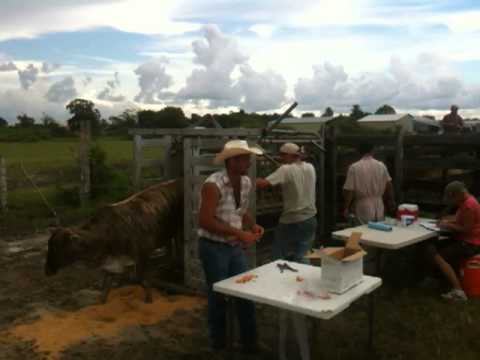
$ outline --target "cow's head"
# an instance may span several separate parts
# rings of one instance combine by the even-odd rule
[[[45,266],[45,274],[48,276],[56,274],[58,270],[72,263],[79,258],[79,254],[81,253],[83,245],[80,236],[72,230],[68,228],[58,228],[53,231],[48,243],[48,247],[47,258]]]

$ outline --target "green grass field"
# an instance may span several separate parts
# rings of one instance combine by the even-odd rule
[[[29,182],[22,170],[20,165],[22,162],[26,170],[35,180],[40,190],[51,205],[62,215],[62,219],[70,223],[84,218],[88,209],[80,211],[66,199],[62,199],[64,189],[73,188],[78,185],[79,173],[77,159],[79,141],[74,138],[67,138],[63,139],[47,140],[35,142],[0,142],[0,155],[4,157],[7,165],[7,181],[9,189],[8,197],[9,211],[0,218],[0,232],[6,234],[27,233],[49,225],[52,220],[52,216],[39,194]],[[106,153],[106,162],[124,177],[131,178],[133,174],[133,141],[127,139],[104,137],[95,141]],[[90,212],[104,202],[112,201],[127,195],[129,192],[118,192],[112,197],[105,197],[92,202]],[[159,147],[146,148],[144,156],[147,159],[157,159],[163,157],[163,149]]]

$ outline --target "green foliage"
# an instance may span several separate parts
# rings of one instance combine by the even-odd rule
[[[138,110],[134,109],[128,109],[124,111],[124,112],[117,116],[112,116],[109,118],[110,124],[108,128],[108,134],[128,134],[128,129],[136,127],[138,119]]]
[[[92,134],[98,134],[100,130],[100,120],[101,116],[99,110],[95,108],[95,104],[88,100],[82,99],[78,99],[73,100],[68,104],[67,104],[66,108],[73,116],[67,120],[68,126],[71,131],[76,132],[80,130],[80,124],[82,120],[90,122],[91,130]]]
[[[4,128],[8,126],[8,124],[7,120],[3,119],[5,118],[0,117],[0,128]]]
[[[51,132],[39,125],[35,125],[30,127],[17,127],[19,126],[11,127],[4,127],[0,128],[0,142],[36,142],[44,140],[47,140],[51,138]]]
[[[181,108],[173,107],[166,107],[159,111],[147,110],[143,110],[138,112],[138,126],[142,128],[183,128],[189,125],[188,124],[187,120]]]
[[[90,194],[92,200],[117,200],[123,197],[128,193],[130,185],[128,176],[123,173],[118,172],[111,166],[107,164],[107,152],[98,144],[94,144],[89,151],[91,190]],[[79,185],[69,185],[65,186],[58,184],[57,186],[59,198],[66,204],[73,206],[79,205],[79,196],[80,190]]]
[[[29,127],[33,127],[35,124],[35,119],[25,114],[21,114],[23,115],[18,115],[17,118],[18,123],[15,125],[19,127],[25,127],[23,128]]]
[[[334,112],[331,107],[327,107],[324,112],[321,116],[324,117],[330,117],[334,116]]]
[[[375,112],[375,114],[396,114],[396,113],[395,109],[391,106],[387,104],[384,105],[378,108]]]
[[[360,105],[356,104],[354,105],[353,106],[350,115],[350,119],[355,120],[361,119],[363,117],[369,114],[370,113],[365,112],[361,109]]]
[[[315,114],[312,112],[307,112],[305,113],[304,113],[300,116],[303,118],[315,117]]]

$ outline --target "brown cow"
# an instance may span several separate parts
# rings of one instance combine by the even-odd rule
[[[94,261],[99,264],[109,256],[127,255],[135,261],[137,276],[143,283],[149,255],[157,248],[171,245],[171,239],[176,237],[176,254],[183,260],[183,241],[180,237],[183,225],[183,192],[181,180],[172,180],[152,186],[120,202],[103,207],[88,221],[84,224],[76,227],[64,228],[57,228],[52,234],[48,242],[48,249],[45,270],[46,275],[53,275],[60,269],[71,264],[77,260]]]

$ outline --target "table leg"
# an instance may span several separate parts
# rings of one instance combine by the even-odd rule
[[[234,309],[233,298],[226,295],[225,299],[226,303],[227,319],[227,349],[230,355],[233,355],[234,332]]]
[[[373,350],[374,322],[374,317],[375,307],[374,296],[373,292],[369,294],[368,295],[368,331],[367,348],[369,352]]]
[[[375,262],[375,276],[379,276],[381,277],[383,271],[382,264],[382,258],[384,254],[384,253],[383,249],[378,249],[377,251]]]

